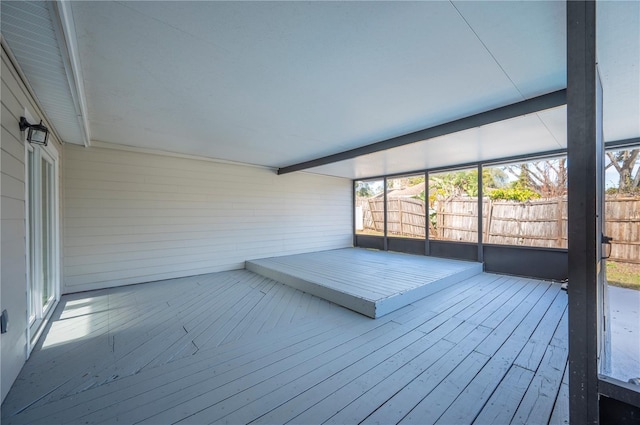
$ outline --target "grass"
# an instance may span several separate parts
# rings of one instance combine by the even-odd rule
[[[384,236],[384,233],[383,232],[372,230],[374,229],[365,228],[365,229],[356,231],[356,234],[363,235],[383,236]]]
[[[640,264],[623,263],[607,261],[607,279],[608,283],[614,286],[622,287],[631,289],[640,290]]]

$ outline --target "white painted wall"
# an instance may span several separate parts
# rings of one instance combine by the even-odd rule
[[[346,247],[352,245],[352,184],[350,180],[303,173],[296,173],[279,176],[271,169],[129,150],[123,150],[114,145],[101,144],[97,147],[86,148],[67,144],[65,148],[64,193],[64,293],[123,285],[242,268],[245,260]]]
[[[0,233],[1,245],[0,254],[1,258],[0,311],[6,309],[9,314],[8,333],[0,335],[0,354],[1,369],[0,392],[3,401],[26,359],[27,341],[27,301],[26,296],[27,284],[25,208],[25,149],[18,123],[26,108],[36,120],[44,119],[44,124],[51,128],[24,84],[10,59],[3,44],[2,48],[1,69],[1,150],[1,179],[0,204],[1,229]],[[52,133],[49,141],[62,148]]]

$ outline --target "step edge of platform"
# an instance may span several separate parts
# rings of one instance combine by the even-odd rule
[[[286,273],[271,269],[254,261],[246,261],[245,268],[250,271],[284,284],[291,287],[318,297],[328,301],[359,313],[371,318],[375,318],[375,301],[353,295],[310,281],[292,276]]]

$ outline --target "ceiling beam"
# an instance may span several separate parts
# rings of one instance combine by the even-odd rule
[[[354,158],[365,155],[390,149],[473,128],[541,111],[566,104],[566,89],[564,89],[519,102],[435,126],[349,150],[308,161],[284,167],[278,169],[278,174],[285,174]]]

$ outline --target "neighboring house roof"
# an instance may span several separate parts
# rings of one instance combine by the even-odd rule
[[[387,195],[389,197],[412,197],[420,195],[425,189],[425,182],[421,182],[421,183],[401,189],[393,190],[388,192]]]

